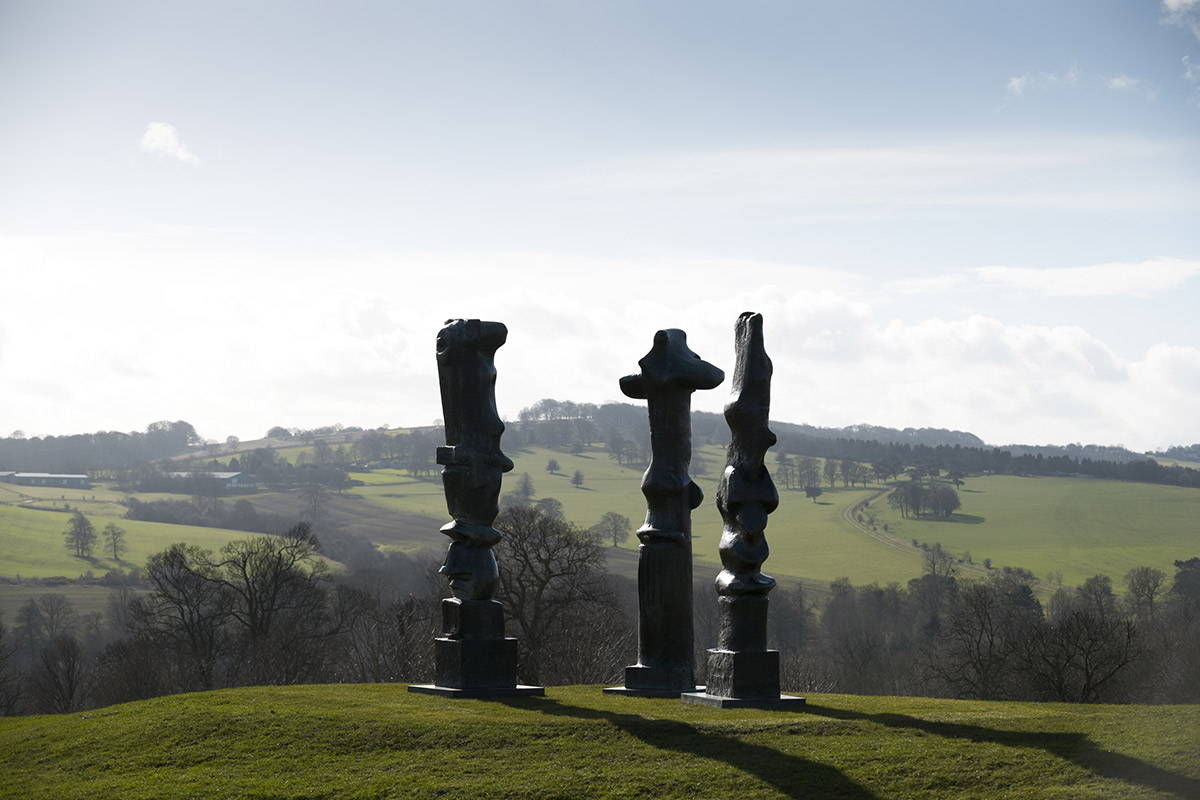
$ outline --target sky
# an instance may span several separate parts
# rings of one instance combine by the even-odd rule
[[[509,341],[498,353],[497,405],[508,419],[541,397],[597,402],[621,400],[617,379],[634,371],[659,328],[684,328],[694,351],[733,374],[733,326],[740,311],[761,311],[774,370],[772,417],[824,426],[860,424],[968,429],[993,444],[1095,442],[1144,450],[1200,441],[1200,0],[945,2],[310,2],[102,3],[0,0],[0,435],[141,429],[156,419],[187,419],[207,438],[258,438],[270,427],[426,425],[440,417],[434,335],[445,319],[478,317],[507,323]],[[693,396],[694,408],[720,411],[729,384]]]

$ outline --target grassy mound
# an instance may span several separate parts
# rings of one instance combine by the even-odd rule
[[[1200,708],[976,702],[814,694],[800,713],[713,709],[668,701],[603,696],[596,687],[553,687],[546,698],[503,701],[452,700],[408,693],[402,685],[251,688],[162,698],[71,715],[0,719],[0,797],[25,798],[582,798],[886,798],[1002,797],[1075,798],[1199,797]]]

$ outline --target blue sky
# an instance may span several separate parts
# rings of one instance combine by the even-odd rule
[[[0,1],[0,377],[0,428],[42,433],[137,428],[158,417],[188,418],[208,437],[256,436],[272,424],[421,424],[439,416],[431,340],[443,318],[480,315],[509,323],[498,394],[507,415],[544,395],[594,401],[617,399],[616,378],[633,369],[658,327],[684,327],[703,356],[731,367],[732,324],[741,309],[762,310],[776,370],[775,417],[824,425],[859,423],[967,428],[995,443],[1091,441],[1145,448],[1200,440],[1200,224],[1200,0],[1156,2],[891,3],[68,3]],[[696,407],[720,409],[725,390],[696,395]]]

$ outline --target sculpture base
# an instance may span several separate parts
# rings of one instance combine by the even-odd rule
[[[602,691],[606,694],[653,698],[664,698],[671,699],[680,697],[684,694],[683,690],[661,689],[646,688],[648,689],[631,688],[627,686],[618,686],[616,687],[606,687]],[[700,692],[706,688],[702,686],[699,686],[695,689]]]
[[[748,708],[768,710],[802,710],[806,702],[806,698],[788,695],[780,695],[774,698],[765,697],[759,698],[734,698],[697,692],[681,694],[681,699],[685,702],[723,708]]]
[[[613,687],[604,689],[606,693],[653,697],[676,697],[685,692],[694,692],[701,688],[696,686],[693,671],[688,667],[652,667],[639,664],[625,667],[625,685],[621,687]]]
[[[738,698],[778,698],[781,693],[779,673],[779,650],[736,651],[710,648],[707,652],[707,692],[715,696]]]
[[[511,689],[517,687],[517,639],[510,637],[494,639],[455,639],[440,637],[435,640],[435,686],[451,689],[475,690]]]
[[[453,698],[474,699],[526,696],[545,696],[544,687],[521,685],[503,688],[484,688],[462,689],[433,685],[408,685],[408,692],[430,694]]]

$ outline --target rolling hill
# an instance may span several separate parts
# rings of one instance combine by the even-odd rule
[[[275,798],[614,798],[736,797],[742,800],[777,798],[1175,798],[1200,796],[1200,708],[1193,706],[1082,706],[812,694],[800,712],[715,709],[670,701],[603,696],[598,687],[550,687],[546,697],[498,701],[455,700],[408,693],[402,684],[260,687],[171,696],[68,715],[0,718],[0,798]]]

